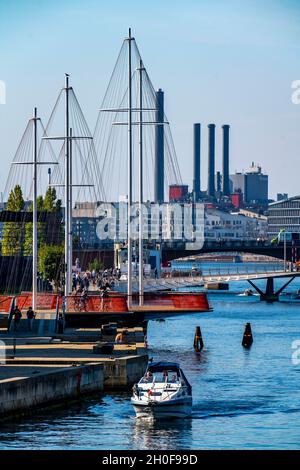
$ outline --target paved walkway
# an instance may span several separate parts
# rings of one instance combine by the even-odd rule
[[[0,338],[3,334],[7,336],[12,334],[16,337],[33,336],[50,336],[55,334],[56,313],[52,312],[36,311],[36,317],[33,322],[33,327],[32,331],[29,331],[28,321],[26,315],[26,311],[22,311],[22,317],[17,331],[15,331],[14,326],[15,328],[14,321],[11,322],[10,331],[8,333],[4,331],[0,331]]]

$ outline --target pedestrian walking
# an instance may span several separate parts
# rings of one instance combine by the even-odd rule
[[[30,306],[27,311],[28,330],[28,331],[32,331],[33,329],[33,324],[35,316],[35,312],[33,310],[31,306]]]
[[[18,306],[16,306],[13,311],[14,323],[14,331],[17,332],[19,328],[20,323],[22,316],[21,310],[20,310]]]
[[[60,313],[59,315],[57,327],[57,333],[59,334],[63,334],[64,332],[64,319],[62,314]]]

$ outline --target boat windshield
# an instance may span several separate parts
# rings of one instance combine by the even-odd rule
[[[166,371],[168,370],[161,372],[156,372],[152,373],[148,371],[141,381],[143,383],[154,383],[152,382],[159,383],[176,383],[178,380],[178,375],[176,371]]]

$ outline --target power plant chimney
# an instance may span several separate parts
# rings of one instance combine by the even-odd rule
[[[221,183],[222,179],[220,171],[217,171],[216,176],[216,190],[219,194],[221,191]]]
[[[215,124],[209,124],[208,127],[208,180],[207,195],[210,197],[215,197]]]
[[[155,157],[154,180],[154,202],[159,203],[164,202],[164,123],[164,93],[160,88],[156,93],[156,122],[159,124],[155,126]]]
[[[201,150],[200,152],[201,140],[201,127],[200,123],[194,123],[193,130],[193,193],[194,201],[197,202],[200,198],[201,185],[200,180],[201,171],[200,168],[201,162],[200,158]]]
[[[223,195],[228,196],[230,195],[229,178],[229,130],[230,126],[228,125],[224,125],[222,126],[223,132],[223,177],[222,182],[223,180],[222,191]]]

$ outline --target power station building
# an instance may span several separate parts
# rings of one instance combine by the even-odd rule
[[[251,167],[243,173],[237,173],[230,175],[231,193],[234,194],[238,194],[239,193],[243,195],[243,202],[247,204],[262,204],[264,205],[268,203],[268,175],[262,173],[261,167],[252,163]]]
[[[207,189],[206,191],[201,191],[201,127],[200,123],[194,123],[193,144],[193,200],[196,202],[206,198],[214,200],[219,192],[224,196],[230,196],[229,165],[229,132],[230,126],[226,124],[222,126],[223,136],[222,174],[215,171],[215,141],[216,127],[214,123],[208,124],[208,166]]]

